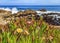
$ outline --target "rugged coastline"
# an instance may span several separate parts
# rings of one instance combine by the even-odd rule
[[[59,17],[60,13],[60,12],[50,11],[48,11],[44,9],[37,11],[29,9],[27,10],[25,10],[21,11],[23,10],[19,11],[21,10],[18,11],[15,7],[13,10],[9,9],[0,9],[0,42],[3,43],[50,43],[48,42],[56,43],[54,42],[59,43],[60,41],[60,15]]]
[[[34,17],[39,16],[42,16],[47,23],[48,21],[48,23],[51,22],[50,24],[55,25],[60,25],[60,21],[59,23],[60,17],[60,12],[50,11],[45,10],[47,9],[42,9],[38,11],[30,10],[29,9],[24,11],[19,11],[15,8],[14,7],[15,10],[14,11],[10,9],[9,8],[5,9],[0,8],[0,18],[2,18],[8,20],[9,19],[10,20],[14,18],[16,19],[16,17],[28,17],[28,16],[32,17],[36,16]],[[39,17],[37,17],[37,18],[38,18]],[[49,21],[49,20],[50,20],[51,21]],[[54,23],[54,21],[55,21],[55,22]]]

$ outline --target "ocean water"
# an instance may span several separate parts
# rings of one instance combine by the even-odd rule
[[[8,8],[12,9],[13,8],[17,8],[19,10],[24,10],[29,9],[36,10],[45,9],[49,11],[60,11],[60,5],[0,5],[0,8]]]

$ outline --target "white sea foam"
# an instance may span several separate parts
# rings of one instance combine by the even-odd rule
[[[12,14],[17,13],[18,12],[17,8],[13,7],[15,8],[12,8],[11,12],[12,10]]]
[[[11,9],[10,8],[6,8],[3,10],[11,11]]]
[[[13,13],[11,14],[17,13],[19,10],[15,7],[11,9],[7,7],[8,8],[0,8],[0,9],[10,11]],[[44,12],[40,11],[36,11],[38,15],[44,14],[53,13],[60,13],[60,12],[56,11],[46,11]],[[23,9],[22,11],[24,11]]]
[[[17,8],[15,8],[15,7],[11,9],[7,7],[8,8],[0,8],[0,10],[2,10],[11,11],[12,13],[13,14],[18,12]]]
[[[0,8],[0,10],[4,10],[4,8]]]
[[[44,14],[53,13],[60,13],[60,12],[56,11],[46,11],[44,12],[40,11],[36,11],[38,15]]]

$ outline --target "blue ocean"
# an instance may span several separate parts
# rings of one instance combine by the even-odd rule
[[[0,5],[0,7],[7,8],[7,7],[11,9],[15,7],[19,10],[24,10],[29,9],[36,10],[45,9],[49,11],[60,11],[60,5]]]

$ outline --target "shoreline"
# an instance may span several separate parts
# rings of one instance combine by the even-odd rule
[[[26,11],[24,10],[19,10],[15,7],[11,9],[7,7],[8,8],[2,8],[4,7],[0,8],[0,10],[12,11],[10,12],[15,13],[17,13],[19,11]],[[38,13],[60,13],[60,11],[50,11],[48,10],[44,12],[37,10],[33,10],[35,11]],[[27,10],[31,10],[33,9],[25,9]]]
[[[57,12],[57,11],[48,11],[46,9],[41,9],[41,10],[32,10],[32,9],[27,9],[27,10],[18,10],[17,8],[12,8],[11,10],[10,8],[0,8],[0,16],[3,16],[4,18],[6,17],[11,19],[14,18],[13,16],[15,16],[15,17],[24,17],[25,16],[26,17],[26,16],[31,16],[31,17],[34,17],[38,15],[38,17],[37,18],[41,16],[44,18],[44,20],[51,24],[51,23],[55,25],[57,25],[57,24],[60,25],[60,22],[59,21],[60,21],[60,12]],[[49,18],[49,17],[51,17]],[[49,21],[49,20],[51,20]],[[11,18],[10,18],[11,17]],[[47,19],[46,18],[47,18]],[[50,22],[51,21],[51,22]],[[53,22],[53,23],[52,22]],[[54,24],[55,23],[55,24]]]

